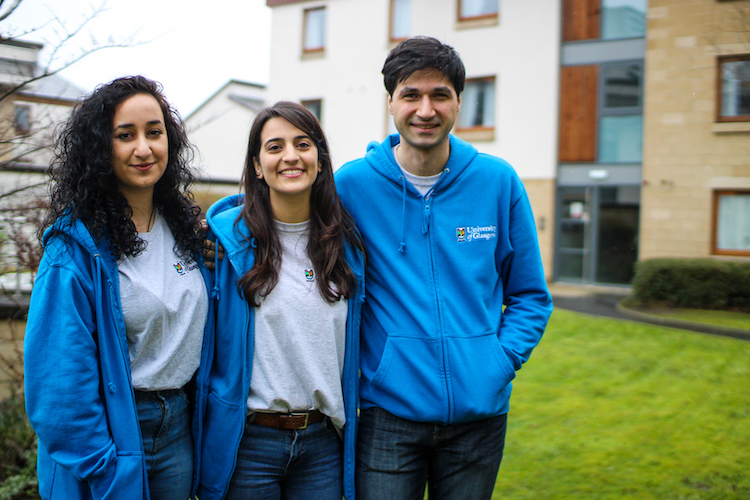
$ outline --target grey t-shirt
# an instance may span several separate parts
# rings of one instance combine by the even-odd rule
[[[198,265],[194,260],[184,261],[174,251],[175,240],[164,218],[157,213],[152,231],[138,234],[147,243],[146,250],[134,257],[124,256],[118,263],[121,300],[125,322],[131,368],[133,386],[137,389],[150,391],[182,388],[191,378],[199,366],[203,334],[208,307],[207,291]]]
[[[249,411],[266,411],[285,412],[317,409],[329,416],[336,427],[343,427],[345,418],[341,377],[344,363],[346,318],[348,312],[346,299],[330,304],[324,300],[319,291],[311,262],[306,253],[309,223],[289,224],[276,221],[282,249],[282,261],[277,285],[261,302],[255,313],[255,331],[252,376],[248,404]]]

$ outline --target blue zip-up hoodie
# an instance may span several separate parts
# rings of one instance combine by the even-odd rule
[[[38,437],[38,467],[39,491],[42,499],[65,500],[88,499],[128,500],[150,499],[140,428],[132,385],[127,340],[120,298],[117,264],[105,242],[97,246],[83,223],[62,218],[44,233],[44,251],[32,293],[24,344],[25,399],[28,417]],[[211,276],[201,262],[200,268],[209,294]],[[204,333],[204,344],[212,335],[213,322],[208,320]],[[214,314],[209,307],[208,319]]]
[[[379,407],[407,420],[448,424],[468,422],[507,413],[513,378],[540,340],[553,307],[541,263],[534,219],[523,185],[511,166],[501,159],[481,153],[458,137],[450,136],[450,157],[440,179],[424,197],[405,179],[391,151],[399,141],[398,133],[381,143],[370,143],[365,157],[346,164],[336,174],[337,192],[360,229],[368,252],[367,279],[368,292],[362,318],[361,339],[361,408]]]
[[[224,249],[224,259],[217,261],[214,293],[216,298],[216,337],[210,348],[209,363],[200,366],[198,373],[199,394],[205,396],[197,401],[202,410],[202,458],[200,466],[200,482],[197,492],[199,500],[220,500],[225,496],[236,465],[237,455],[248,411],[247,404],[252,372],[255,308],[251,308],[237,289],[237,280],[250,270],[254,262],[253,241],[246,225],[239,217],[243,205],[244,195],[236,195],[221,199],[208,210],[207,220],[216,240]],[[356,426],[358,405],[359,339],[360,316],[364,294],[363,256],[347,247],[347,261],[357,278],[356,295],[348,300],[348,308],[343,385],[346,421],[344,432],[344,496],[349,500],[354,500],[354,454],[356,442]]]

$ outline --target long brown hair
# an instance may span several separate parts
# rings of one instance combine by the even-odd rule
[[[244,205],[238,219],[244,221],[250,231],[255,254],[255,261],[251,269],[236,282],[250,305],[260,306],[256,297],[266,297],[278,283],[278,272],[281,262],[281,247],[270,201],[269,188],[265,181],[256,177],[253,160],[258,161],[261,147],[261,133],[266,122],[271,118],[280,117],[304,132],[313,140],[317,148],[321,170],[312,186],[310,201],[310,224],[307,254],[312,262],[320,294],[329,304],[354,295],[357,279],[345,259],[345,247],[347,243],[364,254],[364,245],[351,217],[342,205],[335,189],[332,164],[327,140],[316,117],[302,105],[293,102],[281,101],[258,112],[250,131],[243,175],[245,192]]]

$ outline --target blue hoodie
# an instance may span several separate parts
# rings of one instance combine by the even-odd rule
[[[105,241],[97,245],[82,222],[61,219],[45,232],[43,256],[32,293],[24,344],[25,399],[28,417],[38,437],[38,466],[39,492],[43,499],[73,500],[78,499],[149,500],[149,493],[141,433],[132,385],[128,347],[120,297],[117,265]],[[203,343],[212,336],[213,321],[207,321]],[[210,294],[210,275],[202,264],[200,268]],[[208,319],[213,314],[209,307]]]
[[[199,399],[197,403],[204,416],[201,423],[202,458],[200,465],[200,483],[196,494],[200,500],[223,499],[236,466],[237,455],[247,416],[247,400],[251,382],[254,333],[254,310],[240,294],[237,287],[237,280],[253,267],[254,259],[251,236],[245,223],[238,218],[243,205],[244,196],[236,195],[221,199],[208,210],[207,220],[217,242],[224,248],[225,258],[217,262],[214,294],[216,298],[216,336],[210,347],[209,363],[200,365],[198,373]],[[360,314],[364,297],[363,256],[347,248],[347,261],[358,279],[356,295],[348,301],[348,308],[343,386],[346,421],[344,432],[344,495],[349,500],[354,500],[354,457],[358,403],[359,351]]]
[[[478,152],[472,145],[450,135],[450,157],[440,179],[424,197],[405,179],[391,151],[400,141],[397,133],[381,143],[370,143],[365,157],[346,164],[336,174],[337,192],[361,231],[368,252],[367,278],[368,294],[362,315],[361,340],[361,408],[379,407],[399,417],[415,421],[449,424],[473,421],[507,413],[513,378],[540,340],[553,307],[542,268],[533,214],[523,185],[511,166],[501,159]]]

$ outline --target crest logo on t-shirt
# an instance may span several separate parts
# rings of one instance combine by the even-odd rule
[[[186,271],[184,267],[182,266],[182,262],[178,262],[174,264],[173,265],[173,266],[177,272],[177,273],[181,275],[185,273]]]
[[[306,269],[305,272],[305,277],[307,282],[311,282],[314,281],[314,270],[312,269]]]
[[[466,231],[465,227],[459,227],[457,228],[456,229],[456,234],[457,240],[458,242],[462,242],[466,240]]]

